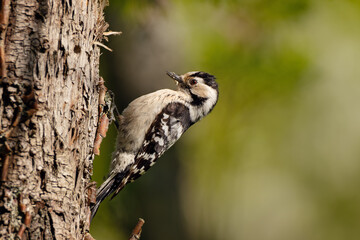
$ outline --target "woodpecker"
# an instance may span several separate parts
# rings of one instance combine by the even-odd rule
[[[217,102],[219,94],[218,86],[214,76],[202,71],[193,71],[179,76],[173,72],[167,72],[167,75],[174,80],[177,86],[177,90],[163,89],[141,96],[130,103],[123,111],[120,117],[118,117],[118,133],[116,143],[116,149],[112,155],[112,161],[108,177],[97,191],[96,203],[92,208],[91,218],[93,218],[101,202],[108,196],[113,193],[111,199],[118,194],[121,189],[128,183],[133,181],[145,173],[150,167],[154,165],[157,159],[178,140],[187,129],[212,111]]]

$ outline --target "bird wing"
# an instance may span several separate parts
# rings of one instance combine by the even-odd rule
[[[136,155],[134,163],[127,171],[121,182],[112,196],[112,198],[119,193],[120,190],[129,182],[133,181],[145,173],[151,166],[155,164],[156,160],[179,139],[182,134],[192,125],[190,118],[189,108],[182,103],[176,102],[172,102],[167,105],[157,116],[149,128],[145,136],[142,146]]]

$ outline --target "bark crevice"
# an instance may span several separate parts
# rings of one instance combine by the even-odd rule
[[[98,93],[100,49],[93,42],[102,40],[102,34],[108,26],[103,17],[104,1],[92,0],[87,1],[77,0],[13,0],[1,2],[9,7],[0,9],[0,71],[1,75],[0,90],[0,161],[1,169],[0,204],[0,238],[11,239],[20,234],[23,238],[40,239],[82,239],[89,229],[89,203],[87,194],[92,170],[93,144],[96,131],[98,111]],[[6,22],[6,13],[9,17]]]

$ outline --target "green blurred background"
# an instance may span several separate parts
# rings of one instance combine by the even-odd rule
[[[214,0],[210,1],[170,0],[147,1],[143,0],[111,0],[105,12],[111,30],[124,32],[121,36],[113,37],[106,44],[115,51],[102,50],[101,73],[108,87],[116,93],[117,104],[121,110],[135,97],[163,88],[175,88],[173,82],[165,74],[166,69],[180,74],[198,69],[216,75],[221,90],[218,104],[210,115],[190,129],[173,148],[169,150],[147,174],[128,186],[112,201],[105,200],[92,223],[91,232],[96,239],[127,239],[138,218],[142,217],[146,220],[141,240],[212,240],[233,239],[256,240],[322,240],[359,239],[360,229],[360,1],[354,0]],[[107,173],[116,133],[113,126],[101,147],[101,156],[95,159],[93,179],[100,185]]]

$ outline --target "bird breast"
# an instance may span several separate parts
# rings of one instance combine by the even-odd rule
[[[140,97],[131,102],[128,107],[124,110],[122,114],[123,118],[121,123],[119,129],[117,140],[117,145],[118,151],[136,153],[142,145],[145,135],[152,123],[165,106],[172,102],[176,102],[185,103],[186,99],[186,95],[182,92],[168,89],[163,89]]]

